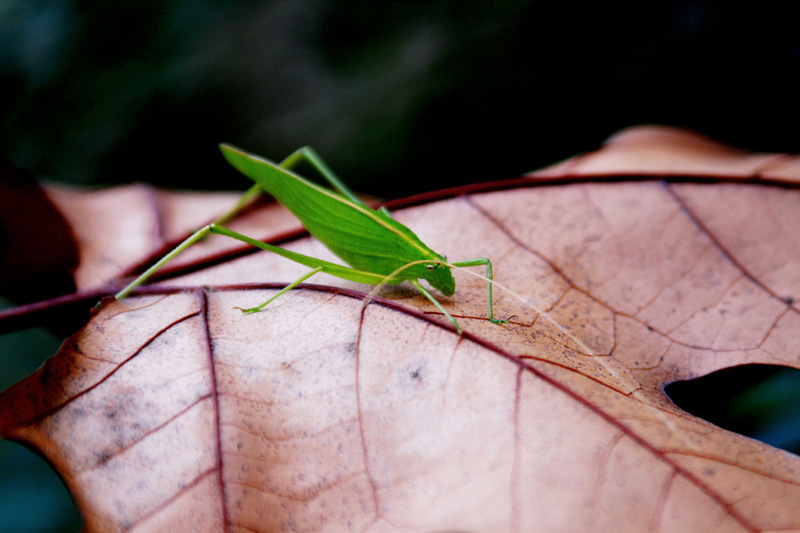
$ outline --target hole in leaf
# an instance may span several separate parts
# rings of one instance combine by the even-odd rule
[[[665,389],[666,394],[680,407],[691,414],[726,429],[761,441],[778,448],[800,455],[800,370],[781,366],[752,364],[727,368],[696,379],[671,383]]]

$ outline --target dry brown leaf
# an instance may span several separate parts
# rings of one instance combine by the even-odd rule
[[[47,188],[48,197],[58,207],[69,223],[79,245],[81,261],[74,273],[76,286],[82,290],[103,286],[142,264],[147,266],[176,245],[193,231],[212,221],[214,217],[233,205],[240,195],[232,193],[180,192],[158,190],[143,184],[90,191],[52,185]],[[260,239],[273,239],[288,231],[297,229],[297,220],[284,209],[274,203],[257,210],[250,210],[229,224],[230,228]],[[241,243],[221,241],[211,248],[206,242],[199,243],[177,259],[172,266],[184,264],[213,253],[223,254]]]
[[[499,190],[477,191],[395,211],[430,246],[454,260],[485,256],[493,258],[498,281],[523,295],[589,347],[590,354],[534,310],[497,291],[496,313],[517,316],[505,327],[487,322],[484,284],[458,272],[459,291],[443,302],[469,333],[459,337],[423,298],[410,289],[383,290],[386,299],[362,307],[364,287],[321,276],[313,281],[338,286],[294,290],[260,314],[244,316],[234,308],[255,305],[306,270],[265,253],[251,254],[165,282],[169,287],[119,303],[109,303],[36,374],[0,395],[0,434],[32,444],[51,461],[73,491],[89,531],[229,530],[486,531],[761,531],[800,529],[800,458],[704,422],[676,408],[662,392],[663,384],[739,364],[760,362],[800,368],[800,242],[800,194],[790,158],[734,152],[688,133],[650,128],[619,135],[601,149]],[[298,238],[286,246],[327,258],[325,250],[311,238]],[[671,181],[616,179],[614,165],[624,174],[676,175]]]

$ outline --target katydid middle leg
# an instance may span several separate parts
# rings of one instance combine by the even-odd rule
[[[314,269],[282,289],[272,297],[263,303],[255,307],[246,309],[240,308],[244,313],[254,313],[259,311],[276,299],[285,293],[319,272],[323,271],[323,267],[321,266]]]
[[[409,279],[408,281],[415,287],[438,308],[451,323],[459,334],[463,333],[462,329],[455,319],[417,279]]]

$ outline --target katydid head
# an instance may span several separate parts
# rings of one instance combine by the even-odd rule
[[[425,274],[421,276],[424,279],[433,287],[439,291],[444,295],[449,297],[453,295],[455,291],[455,282],[450,269],[447,265],[447,258],[440,255],[441,261],[433,262],[425,265],[426,269]]]

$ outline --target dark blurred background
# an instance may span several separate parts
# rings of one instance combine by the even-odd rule
[[[442,1],[398,2],[307,0],[261,1],[164,0],[160,1],[3,0],[0,4],[0,137],[3,157],[42,178],[86,184],[111,184],[141,180],[178,188],[245,188],[248,183],[226,167],[215,146],[225,140],[278,160],[303,144],[313,145],[353,188],[390,198],[461,183],[513,177],[595,147],[619,128],[642,123],[663,123],[689,127],[735,145],[762,151],[798,151],[800,109],[797,103],[800,36],[790,5],[702,0],[649,2],[481,1]]]
[[[171,0],[160,1],[0,0],[0,156],[41,179],[91,185],[145,181],[172,188],[245,189],[249,184],[224,164],[215,146],[223,140],[278,160],[303,144],[313,145],[353,189],[389,198],[471,182],[510,178],[596,147],[609,135],[632,124],[661,123],[691,128],[733,145],[761,151],[797,152],[800,139],[797,77],[800,64],[800,34],[790,2],[739,3],[722,0],[680,0],[656,2],[466,1],[397,2],[310,0],[255,1]],[[0,443],[0,531],[75,531],[79,524],[63,490],[45,464],[12,443]],[[54,352],[59,340],[40,330],[0,337],[0,388],[12,384]],[[33,359],[22,358],[23,347],[34,351]]]

